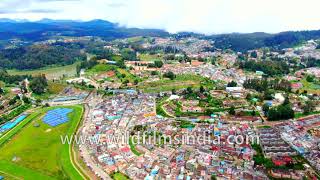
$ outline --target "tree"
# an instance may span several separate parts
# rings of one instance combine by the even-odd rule
[[[121,53],[122,58],[125,60],[133,61],[137,60],[136,52],[128,48],[123,48],[125,49],[122,49],[120,53]]]
[[[24,96],[23,95],[22,99],[24,103],[29,104],[31,103],[30,99],[28,97]]]
[[[43,94],[45,92],[48,85],[47,80],[45,76],[46,75],[40,75],[35,77],[34,77],[30,84],[30,89],[36,94]]]
[[[267,114],[270,108],[270,106],[266,103],[264,104],[263,105],[262,109],[265,114]]]
[[[9,105],[14,105],[16,103],[17,99],[16,97],[13,98],[9,100]]]
[[[277,120],[283,120],[290,119],[294,117],[294,110],[293,112],[291,104],[283,104],[278,106],[270,108],[267,115],[268,119],[272,121]]]
[[[174,94],[176,94],[176,90],[174,89],[171,90],[172,94],[176,95]]]
[[[187,90],[186,92],[189,94],[192,94],[193,92],[192,87],[187,87],[186,91]]]
[[[135,79],[134,82],[135,85],[137,85],[139,81],[137,80],[139,79]]]
[[[251,92],[250,94],[249,92],[246,96],[247,101],[248,100],[251,100],[252,98]]]
[[[123,81],[123,84],[125,84],[129,83],[129,80],[127,79]]]
[[[227,86],[228,87],[236,87],[237,85],[238,84],[234,81],[232,81],[228,83]]]
[[[163,66],[163,62],[161,61],[154,61],[154,63],[155,67],[160,68]]]
[[[211,59],[211,63],[212,65],[216,65],[217,61],[217,57],[213,56]]]
[[[211,175],[211,180],[216,180],[217,179],[215,175]]]
[[[163,76],[172,80],[177,76],[171,71],[164,73],[164,75]]]
[[[285,99],[283,103],[283,105],[287,105],[290,104],[290,101],[288,96],[286,94]]]
[[[36,99],[36,104],[39,105],[43,102],[42,101],[41,99]]]
[[[152,70],[151,75],[158,75],[160,73],[157,71],[153,71]]]
[[[228,114],[235,115],[236,114],[235,109],[235,107],[233,106],[231,106],[228,112],[230,113]]]
[[[256,51],[252,51],[250,55],[252,58],[257,58],[257,56],[258,56]]]
[[[310,82],[314,82],[315,76],[313,75],[308,75],[306,78],[307,81]]]
[[[199,90],[202,94],[203,93],[205,92],[205,88],[201,85]]]
[[[312,110],[313,112],[316,106],[315,102],[310,100],[308,101],[307,101],[303,107],[303,110],[304,114],[308,114],[312,112]]]
[[[266,90],[265,92],[264,90],[264,94],[263,97],[264,95],[264,100],[272,100],[273,98],[273,94],[270,90]]]
[[[123,59],[118,60],[116,61],[116,65],[123,69],[127,68],[126,67],[125,63]],[[132,67],[131,66],[131,68],[132,68]]]

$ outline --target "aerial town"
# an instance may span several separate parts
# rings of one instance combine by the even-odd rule
[[[90,36],[73,37],[56,35],[51,38],[33,43],[31,49],[24,50],[25,53],[50,49],[47,53],[62,53],[61,57],[68,61],[68,55],[78,57],[75,61],[59,66],[31,62],[25,65],[42,67],[39,69],[19,69],[19,63],[9,65],[15,69],[0,69],[0,179],[65,179],[88,179],[151,180],[166,179],[171,180],[254,179],[320,179],[320,39],[312,39],[295,46],[277,49],[264,47],[242,51],[218,46],[217,42],[205,36],[184,33],[167,36],[139,36],[118,38],[111,40]],[[18,56],[9,50],[25,45],[13,40],[2,44],[12,58]],[[61,141],[64,136],[73,137],[69,144]],[[0,55],[0,63],[10,56]],[[78,53],[74,49],[81,49]],[[32,58],[32,54],[25,57]]]

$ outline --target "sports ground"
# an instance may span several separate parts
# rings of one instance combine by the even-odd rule
[[[69,144],[61,144],[60,135],[70,135],[75,132],[82,117],[83,107],[79,105],[80,106],[57,107],[53,107],[38,109],[18,125],[0,138],[0,175],[14,179],[39,179],[43,180],[48,179],[84,179],[81,173],[76,168],[72,162],[70,146]],[[43,118],[48,111],[51,111],[58,108],[67,108],[71,110],[67,115],[69,120],[56,126],[51,126],[43,122]]]

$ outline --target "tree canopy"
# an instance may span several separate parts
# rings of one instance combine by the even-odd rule
[[[36,94],[41,94],[45,92],[48,85],[47,80],[45,76],[46,75],[40,75],[35,77],[34,77],[30,84],[30,89]]]

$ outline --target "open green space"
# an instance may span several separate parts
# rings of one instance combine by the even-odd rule
[[[117,180],[129,180],[129,178],[125,175],[119,172],[115,172],[117,173],[114,173],[111,175],[112,179]]]
[[[303,85],[303,86],[300,90],[300,92],[307,91],[309,93],[311,93],[320,94],[320,85],[318,84],[312,83],[314,82],[309,82],[305,79],[302,79],[301,82]]]
[[[158,54],[152,54],[154,55],[148,54],[140,54],[139,57],[140,60],[143,61],[158,61],[162,60],[162,57],[157,55]]]
[[[35,111],[16,127],[0,138],[0,169],[5,173],[25,179],[83,179],[82,177],[72,164],[71,160],[70,145],[68,144],[62,144],[60,136],[72,135],[75,132],[82,117],[83,110],[83,106],[68,106],[65,108],[72,108],[74,112],[68,113],[69,121],[56,127],[52,127],[42,122],[43,115],[49,110],[56,108],[56,107],[43,108]],[[37,128],[35,124],[41,125]]]
[[[112,70],[116,70],[117,66],[113,65],[104,64],[100,63],[102,64],[98,64],[87,70],[86,69],[86,74],[90,76],[91,75],[95,75],[105,72]]]
[[[164,98],[158,99],[157,98],[156,105],[156,111],[157,115],[160,115],[164,117],[173,117],[167,113],[164,109],[163,106],[166,102],[166,100],[169,98],[165,97]]]
[[[199,88],[201,84],[201,80],[202,81],[205,79],[203,77],[196,75],[185,74],[183,75],[177,75],[175,79],[172,80],[168,79],[162,79],[158,81],[150,82],[146,83],[142,83],[137,87],[140,89],[144,91],[145,92],[157,92],[170,91],[174,89],[176,90],[181,89],[187,88],[188,87]]]
[[[33,70],[8,70],[8,73],[11,75],[32,75],[32,76],[41,74],[45,74],[47,79],[59,79],[65,77],[63,76],[71,77],[75,76],[77,73],[76,68],[79,63],[80,65],[80,61],[75,63],[71,65],[61,66],[54,66]]]
[[[131,136],[129,139],[129,145],[131,150],[135,155],[140,156],[141,154],[136,148],[136,142]]]
[[[37,94],[33,93],[32,96],[37,99],[41,99],[44,100],[49,99],[53,96],[58,94],[62,92],[68,85],[66,82],[50,81],[48,81],[48,85],[47,90],[45,93],[41,94]]]
[[[17,180],[21,178],[17,177],[16,177],[6,173],[1,173],[1,170],[0,172],[0,176],[1,176],[6,180],[8,179]]]
[[[139,80],[138,81],[141,79],[137,77],[132,74],[128,71],[124,69],[119,68],[117,69],[118,73],[119,75],[119,73],[125,77],[120,78],[123,80],[121,81],[126,81],[126,80],[130,82],[130,83],[134,83],[135,80]]]
[[[302,112],[295,113],[295,117],[296,119],[307,116],[311,115],[320,114],[320,111],[313,111],[315,112],[311,112],[306,114]]]
[[[263,126],[259,126],[256,128],[261,129],[266,129],[271,128],[271,126],[265,125]]]

